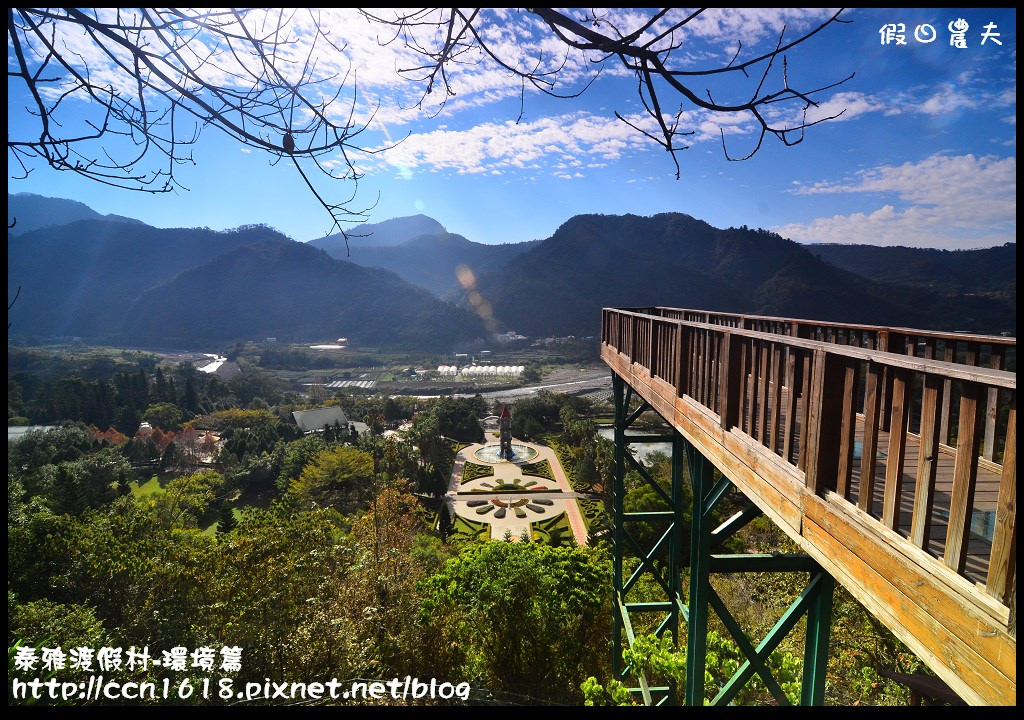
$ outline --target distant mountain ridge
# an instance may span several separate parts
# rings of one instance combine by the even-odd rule
[[[928,289],[873,281],[828,264],[801,245],[770,232],[743,228],[719,229],[682,213],[667,213],[646,217],[631,215],[579,215],[568,220],[551,237],[518,256],[515,262],[478,279],[477,290],[492,305],[495,318],[526,335],[598,335],[600,307],[663,305],[839,321],[995,332],[1016,327],[1015,306],[999,299],[955,293],[946,296]]]
[[[434,219],[422,214],[399,217],[380,222],[361,225],[349,230],[347,248],[356,248],[387,247],[398,245],[418,236],[442,234],[447,232],[446,228]],[[309,245],[325,250],[334,257],[347,259],[346,238],[340,233],[309,241]]]
[[[63,226],[51,226],[8,238],[8,287],[21,286],[21,295],[9,314],[12,330],[41,335],[71,335],[97,337],[112,334],[127,308],[146,290],[240,245],[260,240],[267,235],[264,229],[252,228],[220,233],[203,229],[163,229],[106,220],[80,220]]]
[[[425,290],[413,287],[391,272],[335,260],[322,251],[301,243],[271,239],[263,242],[242,245],[145,292],[131,308],[124,326],[124,335],[143,340],[169,339],[177,342],[226,339],[275,337],[280,341],[292,342],[346,336],[363,346],[374,345],[448,351],[453,345],[486,336],[483,324],[475,314],[439,300]],[[179,308],[174,314],[161,312],[168,307]]]
[[[930,287],[939,291],[988,293],[1011,289],[1015,292],[1016,278],[1016,243],[1005,243],[1004,245],[981,249],[951,250],[894,246],[877,246],[857,244],[815,244],[806,246],[811,253],[836,266],[865,277],[898,284]]]
[[[125,218],[83,219],[8,235],[8,300],[19,286],[22,294],[9,312],[10,334],[40,337],[75,335],[103,341],[195,346],[225,340],[273,337],[292,342],[345,336],[360,344],[447,351],[487,335],[472,307],[489,304],[500,327],[534,336],[599,334],[600,307],[666,305],[850,322],[989,332],[1015,331],[1016,245],[962,252],[857,246],[803,246],[762,229],[718,228],[680,212],[651,216],[590,214],[572,217],[544,241],[489,246],[446,231],[440,222],[421,214],[366,226],[374,240],[353,238],[352,255],[346,258],[338,236],[301,244],[264,225],[250,225],[222,232],[200,229],[159,229]],[[96,214],[83,204],[55,199],[51,218]],[[473,297],[455,279],[460,265],[471,270]],[[41,209],[48,198],[8,195]]]
[[[105,341],[194,347],[197,343],[274,336],[291,342],[347,336],[357,343],[444,350],[486,334],[477,315],[445,303],[387,271],[336,260],[320,250],[292,240],[265,226],[247,226],[231,231],[217,232],[205,229],[163,229],[103,220],[82,220],[67,225],[44,228],[8,238],[8,287],[21,287],[21,295],[9,312],[10,332],[33,336],[74,336]]]
[[[361,227],[358,232],[371,234],[367,237],[352,237],[347,249],[340,234],[311,241],[309,245],[323,249],[337,259],[347,260],[366,267],[381,267],[392,271],[411,283],[427,289],[440,298],[450,297],[460,289],[456,271],[461,267],[467,267],[475,275],[496,271],[524,251],[536,245],[539,241],[508,244],[487,244],[471,241],[463,236],[447,232],[438,221],[423,215],[399,218]]]
[[[140,220],[113,214],[102,215],[83,203],[74,200],[59,198],[52,198],[30,193],[8,193],[8,225],[15,221],[15,226],[9,229],[10,233],[17,235],[43,228],[68,224],[80,220],[104,220],[144,225]]]
[[[379,247],[355,247],[347,259],[362,266],[385,268],[394,272],[409,282],[429,290],[437,296],[442,298],[450,296],[459,289],[458,272],[460,268],[468,268],[474,276],[498,270],[526,250],[536,245],[540,241],[494,245],[473,242],[460,235],[449,233],[441,233],[433,235],[421,235],[395,246]]]

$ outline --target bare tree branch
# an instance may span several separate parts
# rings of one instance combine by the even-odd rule
[[[8,9],[9,81],[20,81],[32,102],[24,109],[36,122],[35,132],[8,139],[9,164],[16,169],[15,178],[27,176],[38,159],[54,170],[73,172],[100,183],[142,192],[161,193],[183,188],[174,174],[178,165],[195,163],[190,151],[204,130],[212,126],[248,147],[279,157],[291,156],[302,177],[333,221],[328,233],[338,229],[347,237],[345,225],[366,221],[365,211],[352,208],[360,176],[352,154],[364,152],[359,136],[367,126],[355,122],[355,78],[320,71],[316,63],[321,52],[343,53],[321,26],[316,11],[279,11],[271,21],[254,11],[205,11],[174,9],[100,10]],[[343,202],[328,201],[299,163],[313,167],[328,178],[351,182],[353,191]],[[294,59],[298,41],[291,28],[298,12],[309,12],[305,58]],[[350,104],[339,120],[335,105]],[[348,101],[340,97],[345,86],[353,91]],[[320,88],[337,85],[336,92],[324,94]]]
[[[338,229],[348,242],[347,226],[366,222],[369,209],[355,202],[362,171],[356,157],[387,151],[362,135],[376,121],[377,103],[364,111],[354,66],[327,62],[326,56],[346,62],[348,45],[335,40],[316,9],[257,10],[14,8],[8,9],[8,71],[9,111],[19,102],[30,123],[18,122],[18,137],[7,136],[11,178],[25,178],[40,164],[116,187],[153,194],[183,190],[176,173],[182,165],[195,165],[192,151],[203,131],[212,127],[277,162],[286,157],[332,221],[326,235]],[[746,54],[741,37],[711,67],[696,67],[685,53],[710,11],[661,8],[646,13],[544,8],[523,9],[427,8],[389,11],[363,8],[360,15],[378,32],[377,43],[406,51],[398,74],[418,85],[412,105],[436,117],[458,90],[459,71],[498,70],[515,80],[520,102],[518,122],[524,117],[528,90],[559,98],[577,98],[605,72],[633,74],[643,115],[614,111],[614,116],[670,153],[680,178],[679,154],[695,133],[685,125],[703,121],[684,111],[688,106],[714,117],[748,117],[757,134],[752,151],[733,157],[721,133],[725,158],[738,161],[755,155],[769,134],[788,147],[802,142],[808,129],[842,114],[810,113],[827,93],[854,76],[811,88],[791,84],[787,53],[834,24],[845,23],[841,9],[794,38],[783,27],[770,51]],[[337,201],[324,179],[349,183],[350,192]]]
[[[549,8],[527,8],[515,20],[504,18],[504,28],[517,23],[523,33],[530,33],[529,20],[538,20],[564,47],[565,53],[557,64],[539,54],[532,64],[501,54],[510,52],[487,39],[496,21],[474,9],[417,9],[389,17],[377,11],[360,10],[371,22],[390,27],[394,31],[381,41],[382,46],[399,42],[424,58],[424,64],[399,69],[400,74],[426,85],[421,105],[439,77],[447,95],[454,94],[446,70],[447,66],[486,59],[522,81],[524,103],[527,85],[554,97],[575,97],[586,91],[604,65],[614,62],[635,74],[638,81],[637,95],[657,131],[646,130],[617,110],[614,116],[670,152],[676,167],[676,178],[680,177],[679,152],[688,148],[683,139],[694,134],[692,130],[680,129],[685,105],[669,116],[663,110],[665,97],[676,98],[716,115],[747,115],[758,124],[758,139],[752,152],[738,159],[725,154],[729,160],[751,158],[762,145],[764,137],[769,133],[788,146],[801,142],[807,129],[841,114],[807,121],[807,110],[819,106],[819,96],[854,77],[811,89],[795,89],[788,84],[786,53],[833,24],[846,22],[839,11],[798,37],[787,41],[784,26],[772,51],[741,60],[744,45],[738,40],[736,51],[726,64],[694,70],[672,56],[687,41],[683,31],[706,11],[698,10],[671,21],[669,7],[652,12],[633,29],[620,27],[606,15],[591,11],[572,17],[571,12]],[[734,102],[716,101],[709,86],[700,94],[690,81],[734,75],[748,78],[755,67],[760,77],[751,94]],[[564,90],[556,86],[572,53],[595,68],[579,89]],[[790,101],[796,110],[789,118],[783,113],[766,114],[766,107]],[[781,78],[773,74],[777,57],[784,61]],[[781,88],[769,91],[764,89],[769,82],[780,82]]]

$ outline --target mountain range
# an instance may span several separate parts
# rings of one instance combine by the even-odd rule
[[[444,302],[386,270],[336,260],[319,249],[292,240],[265,226],[247,226],[221,233],[205,229],[158,229],[136,222],[95,219],[50,226],[8,237],[8,276],[9,298],[21,289],[8,314],[10,333],[33,337],[74,336],[115,344],[125,343],[164,347],[197,347],[217,341],[271,337],[298,342],[348,337],[360,345],[448,351],[453,347],[487,336],[481,320],[472,312]]]
[[[16,220],[13,227],[9,227],[9,233],[17,235],[45,227],[65,225],[80,220],[110,220],[143,225],[141,221],[131,218],[113,214],[102,215],[83,203],[74,200],[59,198],[51,198],[30,193],[8,194],[8,214],[11,220]]]
[[[518,256],[513,264],[478,279],[477,290],[492,305],[496,317],[528,335],[594,334],[601,307],[662,305],[846,322],[996,332],[1015,328],[1015,308],[999,282],[988,292],[964,293],[939,281],[932,287],[862,276],[818,258],[810,248],[767,231],[744,228],[719,229],[682,213],[669,213],[652,216],[577,215],[562,225],[553,236]],[[1006,261],[1002,254],[971,250],[980,257],[977,267]],[[1009,251],[1015,258],[1015,245]]]
[[[881,281],[929,288],[945,292],[980,293],[1006,292],[1015,294],[1016,280],[1016,247],[1013,242],[999,246],[972,250],[951,250],[899,247],[882,247],[854,244],[819,244],[807,246],[809,251],[827,262],[855,273]]]
[[[804,246],[763,230],[718,228],[682,213],[641,216],[582,215],[571,218],[546,240],[504,245],[478,243],[448,231],[438,221],[420,214],[363,227],[346,252],[340,235],[300,244],[263,225],[218,232],[205,229],[157,229],[128,218],[99,215],[80,203],[55,199],[53,212],[46,211],[46,197],[9,194],[9,220],[16,215],[20,232],[8,235],[9,300],[18,286],[22,294],[9,312],[10,333],[39,337],[75,335],[100,341],[170,347],[193,347],[220,341],[269,337],[299,342],[347,337],[357,344],[447,351],[482,338],[492,329],[512,329],[531,336],[598,334],[600,307],[666,305],[828,320],[990,332],[1015,331],[1015,245],[959,252],[863,246]],[[473,310],[489,303],[499,325],[487,328]],[[44,217],[70,221],[39,225]]]
[[[539,243],[539,241],[505,244],[487,244],[471,241],[461,235],[450,233],[437,221],[422,215],[418,215],[363,226],[357,231],[360,235],[351,237],[347,249],[340,234],[310,241],[310,245],[323,249],[335,258],[347,260],[366,267],[383,267],[393,271],[409,282],[429,290],[439,297],[450,298],[459,291],[458,270],[462,267],[468,268],[476,275],[500,270],[516,256]]]

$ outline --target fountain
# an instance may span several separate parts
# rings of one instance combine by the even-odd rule
[[[515,442],[510,443],[511,454],[511,458],[501,457],[501,446],[498,444],[488,444],[478,449],[473,453],[473,457],[478,461],[491,464],[495,464],[503,462],[529,462],[536,458],[539,454],[537,450],[531,446]]]
[[[525,444],[513,442],[511,432],[511,419],[509,411],[506,405],[501,414],[499,420],[499,443],[486,445],[475,451],[474,456],[478,460],[493,464],[505,461],[520,462],[529,462],[538,456],[537,450]]]

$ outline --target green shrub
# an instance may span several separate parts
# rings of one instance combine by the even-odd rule
[[[478,464],[470,462],[465,463],[461,480],[461,485],[476,479],[493,476],[495,471],[492,466]]]
[[[546,459],[538,462],[525,464],[520,467],[521,471],[524,475],[539,477],[555,482],[555,478],[549,461]]]

